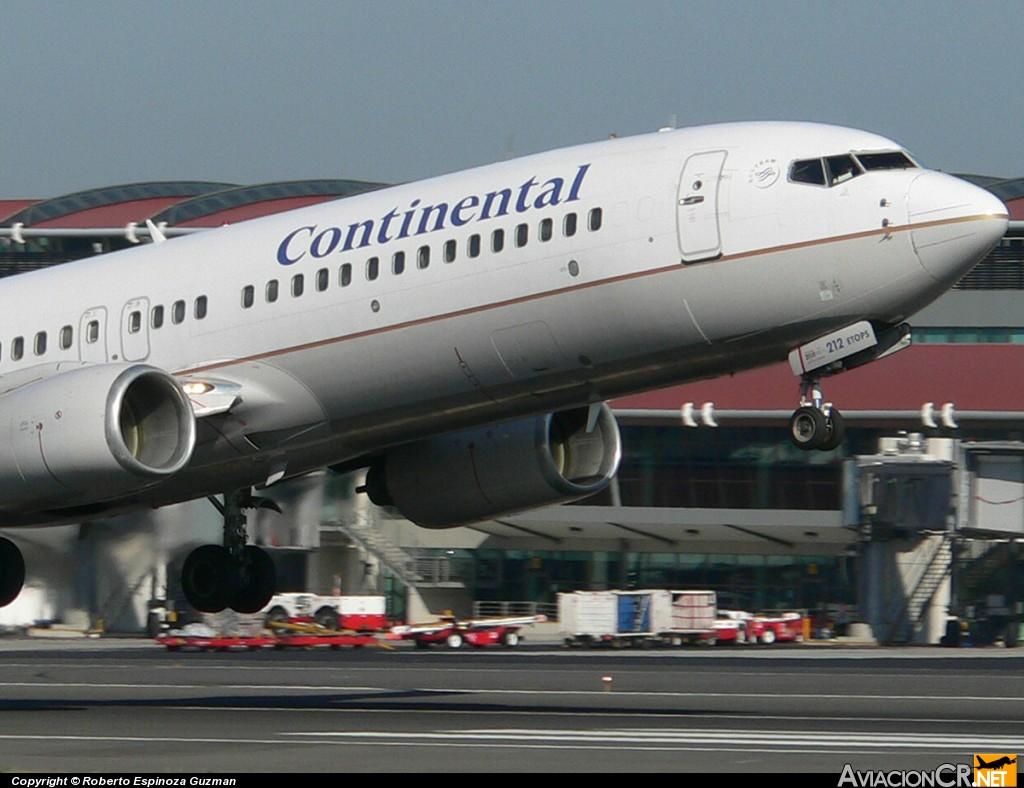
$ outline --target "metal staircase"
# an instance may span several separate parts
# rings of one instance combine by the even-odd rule
[[[121,586],[114,589],[98,607],[95,622],[95,626],[99,629],[107,629],[112,626],[116,626],[120,619],[132,604],[139,590],[148,582],[152,582],[154,577],[154,569],[150,568],[137,578],[134,584]]]
[[[930,538],[934,545],[921,567],[916,577],[910,578],[909,593],[891,618],[884,642],[888,644],[902,644],[909,643],[920,626],[939,587],[951,571],[952,559],[952,536],[948,532]]]
[[[364,503],[351,507],[347,515],[321,524],[321,531],[339,533],[347,537],[367,554],[373,556],[406,586],[415,587],[425,581],[425,577],[418,569],[416,559],[405,550],[386,537],[379,528],[376,511]]]

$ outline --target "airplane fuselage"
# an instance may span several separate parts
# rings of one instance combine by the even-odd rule
[[[960,180],[916,166],[866,154],[904,155],[897,144],[870,133],[813,124],[750,123],[681,130],[577,146],[386,189],[0,281],[0,394],[80,364],[149,364],[187,383],[235,386],[239,397],[228,409],[200,418],[196,448],[185,468],[159,482],[92,500],[41,484],[38,497],[0,496],[2,520],[10,525],[74,520],[141,506],[156,506],[292,476],[435,435],[544,413],[779,361],[800,344],[861,320],[893,326],[943,293],[989,250],[1006,229],[1006,210],[996,199]],[[843,159],[860,154],[859,171],[843,175]]]

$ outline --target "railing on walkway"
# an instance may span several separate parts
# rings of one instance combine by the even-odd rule
[[[528,616],[543,615],[547,617],[548,621],[558,621],[558,608],[557,603],[520,601],[475,601],[473,605],[473,617],[515,616]]]

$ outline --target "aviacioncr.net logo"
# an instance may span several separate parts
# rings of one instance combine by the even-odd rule
[[[997,786],[1001,788],[1008,788],[1017,785],[1017,754],[993,753],[976,754],[974,756],[974,786]]]
[[[974,785],[972,778],[974,769],[968,763],[955,764],[945,763],[930,771],[889,770],[854,771],[850,764],[845,765],[838,781],[837,787],[868,788],[967,788]]]

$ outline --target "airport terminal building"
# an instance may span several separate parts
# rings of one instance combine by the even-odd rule
[[[363,477],[324,472],[270,488],[266,494],[281,503],[283,515],[261,510],[250,522],[250,534],[272,551],[282,590],[384,592],[396,618],[449,610],[552,610],[558,592],[579,589],[630,588],[712,589],[722,606],[752,610],[799,609],[832,617],[840,605],[856,609],[881,641],[936,642],[948,615],[1013,620],[1024,597],[1018,542],[1024,535],[1024,180],[968,177],[1000,197],[1010,207],[1011,227],[999,246],[948,294],[913,318],[913,346],[885,359],[823,381],[825,398],[842,411],[847,424],[845,443],[832,452],[800,452],[789,441],[789,418],[800,397],[800,381],[785,363],[613,401],[625,451],[616,481],[596,497],[461,528],[433,531],[415,527],[393,512],[374,507],[358,489]],[[206,182],[157,182],[105,188],[43,200],[0,200],[0,275],[8,276],[166,237],[197,232],[380,187],[377,183],[325,180],[241,186]],[[201,501],[113,520],[49,529],[6,532],[25,552],[30,574],[23,599],[0,615],[0,624],[77,615],[124,630],[143,626],[149,599],[175,596],[177,568],[192,546],[219,538],[220,519],[210,503]]]

